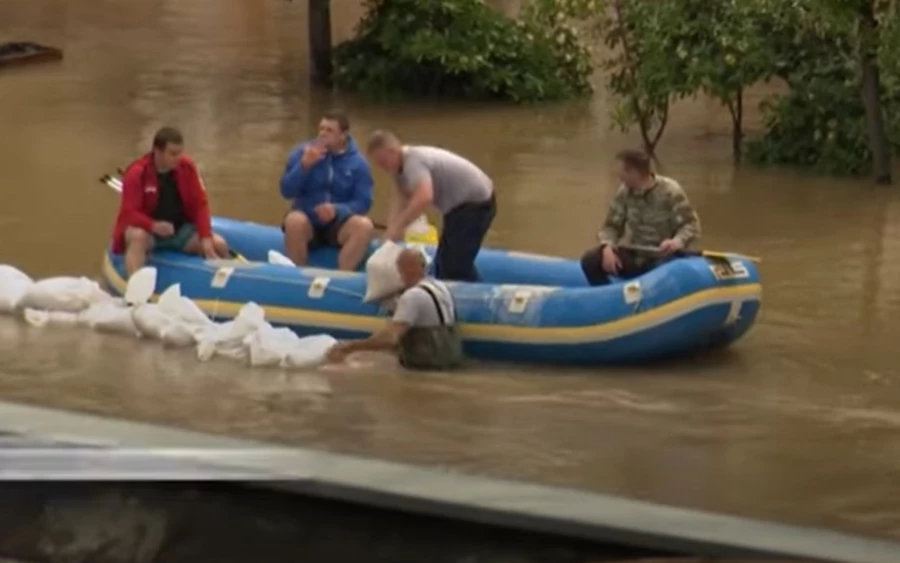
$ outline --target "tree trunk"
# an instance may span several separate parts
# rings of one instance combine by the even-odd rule
[[[331,87],[333,75],[332,44],[331,27],[330,0],[308,0],[308,30],[310,74],[314,84]]]
[[[878,30],[872,2],[865,2],[860,14],[860,59],[862,75],[861,94],[865,109],[869,141],[869,147],[872,154],[872,168],[876,183],[881,184],[891,184],[891,155],[886,135],[880,93],[881,89],[879,70],[877,60]]]
[[[743,89],[739,89],[736,93],[734,99],[728,103],[728,108],[732,118],[732,141],[733,159],[735,164],[740,164],[742,160],[742,141],[744,136],[742,127],[743,117]]]

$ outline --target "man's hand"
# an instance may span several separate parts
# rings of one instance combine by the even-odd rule
[[[602,265],[605,272],[614,275],[618,274],[622,266],[621,261],[615,251],[614,247],[610,245],[606,245],[603,249],[602,254]]]
[[[321,222],[326,224],[330,222],[334,219],[336,215],[336,211],[333,204],[328,203],[324,203],[315,207],[314,211],[316,215]]]
[[[326,152],[324,147],[315,142],[312,142],[305,147],[301,160],[301,165],[304,170],[307,170],[316,164],[324,158]]]
[[[348,343],[344,342],[338,342],[329,349],[326,354],[326,360],[331,363],[338,363],[343,362],[349,353],[348,348]]]
[[[396,242],[401,242],[404,238],[404,231],[399,227],[395,224],[390,224],[385,231],[384,238],[391,241]]]
[[[152,233],[160,237],[168,237],[173,235],[175,231],[172,223],[165,221],[154,221],[152,227]]]
[[[203,256],[207,259],[217,259],[221,257],[217,254],[213,240],[210,236],[205,238],[201,239],[201,245]]]
[[[659,244],[659,248],[661,252],[665,255],[670,255],[674,253],[684,249],[684,244],[680,239],[676,238],[671,238],[663,241]]]

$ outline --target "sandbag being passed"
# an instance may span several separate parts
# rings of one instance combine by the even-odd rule
[[[381,300],[399,292],[404,288],[396,263],[399,256],[403,251],[403,247],[391,241],[386,241],[373,253],[366,263],[366,276],[367,280],[366,293],[362,301],[368,302]],[[427,263],[430,259],[421,247],[409,246],[421,252]]]

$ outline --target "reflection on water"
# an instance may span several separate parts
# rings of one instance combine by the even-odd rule
[[[377,356],[362,367],[289,375],[219,363],[199,364],[191,351],[166,351],[153,344],[55,329],[38,330],[0,321],[0,394],[5,398],[220,432],[573,486],[710,509],[900,536],[899,481],[895,461],[900,455],[900,381],[894,335],[900,331],[900,202],[894,192],[855,182],[730,167],[727,114],[702,99],[679,106],[661,149],[664,171],[682,181],[703,217],[707,246],[761,255],[767,302],[757,328],[733,350],[701,358],[638,370],[546,370],[484,365],[453,377],[417,377],[398,370],[392,360]],[[96,179],[145,149],[150,132],[165,122],[181,126],[206,178],[216,212],[275,223],[284,211],[275,186],[288,149],[307,134],[322,110],[336,104],[350,108],[357,136],[388,124],[411,140],[439,144],[468,155],[495,177],[501,206],[489,244],[575,257],[590,243],[614,185],[610,171],[613,153],[636,140],[610,133],[602,93],[589,103],[523,109],[430,103],[378,106],[350,97],[311,92],[305,77],[304,2],[237,0],[134,0],[127,5],[111,0],[0,0],[2,34],[64,46],[67,59],[60,65],[5,71],[0,76],[0,160],[5,188],[0,220],[1,258],[35,274],[96,273],[117,201]],[[335,3],[336,36],[347,36],[359,7]],[[386,178],[377,176],[376,219],[385,212]]]

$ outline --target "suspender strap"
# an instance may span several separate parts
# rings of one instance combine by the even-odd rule
[[[431,298],[435,306],[439,319],[441,325],[443,326],[447,324],[445,316],[443,310],[437,297],[433,289],[426,284],[423,283],[418,286],[426,292]]]

